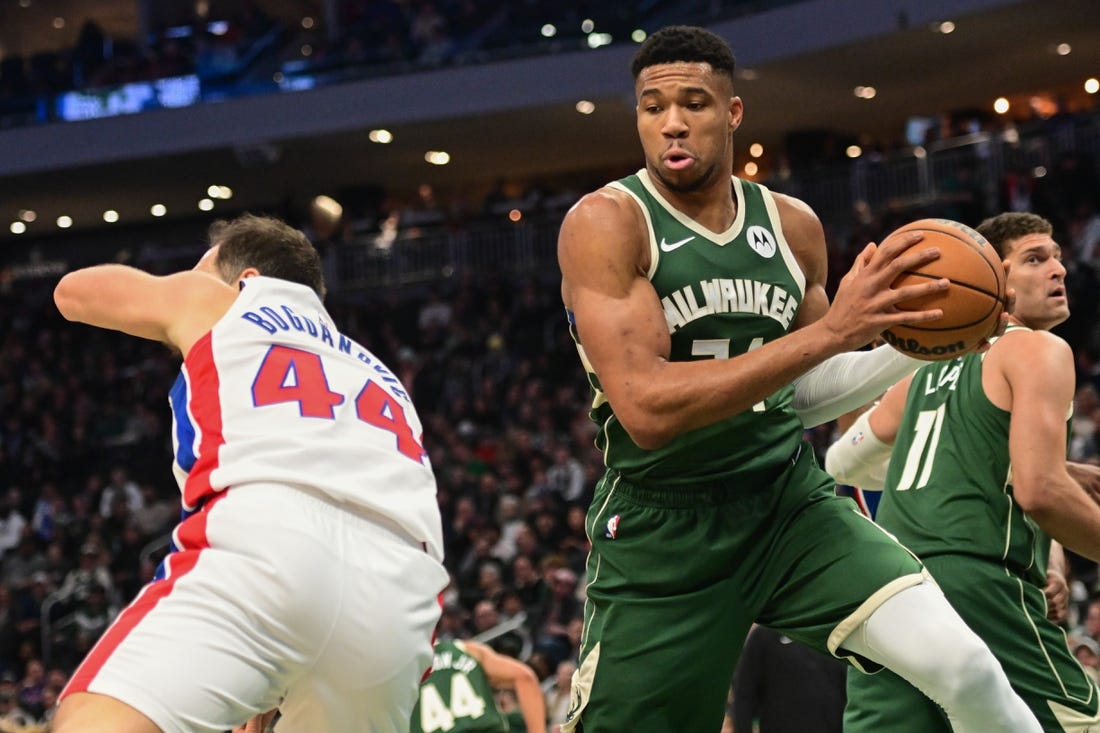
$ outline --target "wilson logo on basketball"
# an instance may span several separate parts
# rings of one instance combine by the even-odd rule
[[[889,331],[884,331],[882,337],[895,349],[914,356],[923,357],[933,356],[940,357],[951,355],[960,355],[970,350],[965,341],[958,341],[953,343],[931,346],[925,346],[913,338],[899,338]]]

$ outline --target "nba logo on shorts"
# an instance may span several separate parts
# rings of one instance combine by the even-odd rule
[[[615,540],[620,519],[620,515],[615,515],[609,519],[606,526],[605,537]]]

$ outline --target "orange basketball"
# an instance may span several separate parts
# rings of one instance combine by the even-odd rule
[[[907,232],[920,231],[925,236],[913,246],[918,251],[931,247],[940,249],[941,258],[898,276],[893,284],[895,288],[941,278],[948,278],[952,284],[944,291],[898,303],[898,309],[911,310],[943,309],[942,318],[920,324],[895,326],[884,332],[883,338],[901,352],[923,360],[948,360],[972,350],[995,332],[1005,306],[1006,278],[1002,262],[994,247],[979,233],[966,225],[946,219],[922,219],[900,227],[883,241]]]

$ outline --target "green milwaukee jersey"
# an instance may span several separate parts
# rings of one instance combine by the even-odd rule
[[[763,186],[734,177],[731,183],[736,202],[736,219],[726,232],[713,233],[675,208],[661,196],[644,170],[608,185],[634,197],[649,227],[650,266],[647,275],[659,298],[671,336],[671,361],[732,358],[779,338],[789,331],[805,293],[805,278],[785,238],[772,194]],[[573,313],[569,314],[571,329],[594,394],[590,415],[598,427],[596,443],[603,453],[606,465],[631,480],[669,485],[771,472],[790,459],[800,442],[803,426],[791,407],[793,388],[787,386],[745,412],[679,436],[662,448],[647,451],[637,446],[619,423],[580,344]]]
[[[462,641],[438,641],[435,645],[431,674],[421,687],[419,700],[413,710],[410,733],[508,733],[508,723],[496,706],[492,688],[480,664],[467,653]]]
[[[875,520],[921,558],[950,554],[974,556],[996,562],[1040,588],[1044,587],[1050,540],[1014,500],[1008,443],[1011,413],[992,405],[982,386],[983,355],[970,354],[948,361],[929,363],[914,374],[889,465],[884,491]]]

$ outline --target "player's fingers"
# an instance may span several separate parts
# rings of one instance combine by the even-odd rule
[[[898,310],[888,315],[889,320],[883,329],[899,325],[907,325],[923,323],[936,320],[943,317],[943,309],[927,309],[929,310],[911,311]]]
[[[917,247],[902,254],[883,266],[882,269],[891,277],[895,277],[908,270],[918,270],[926,264],[935,260],[941,256],[940,250],[934,247],[922,248]]]
[[[877,250],[877,259],[881,261],[888,262],[893,260],[924,238],[923,232],[913,231],[891,236],[878,245]]]
[[[944,277],[939,279],[923,281],[913,284],[903,286],[892,290],[891,303],[895,304],[913,299],[937,294],[947,290],[950,286],[950,281]]]

